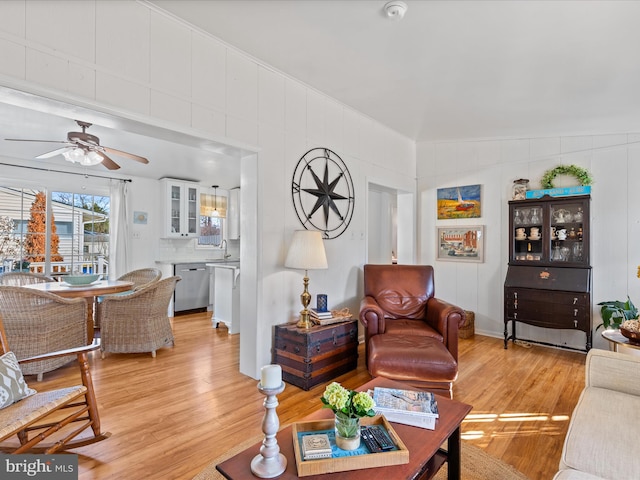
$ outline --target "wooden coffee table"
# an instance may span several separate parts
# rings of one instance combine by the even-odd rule
[[[369,480],[373,478],[402,479],[431,479],[444,463],[448,462],[448,480],[460,480],[460,426],[463,420],[471,410],[472,406],[441,396],[437,396],[439,415],[435,430],[431,430],[394,423],[393,427],[409,450],[409,463],[405,464],[302,477],[309,480],[329,478],[355,480]],[[251,461],[259,452],[261,441],[233,457],[217,465],[216,469],[227,479],[236,480],[255,478],[251,471]],[[277,438],[281,453],[287,458],[287,469],[278,479],[298,479],[292,439],[291,426],[278,431]],[[357,388],[362,391],[376,387],[408,388],[403,384],[379,377]],[[332,418],[335,414],[329,409],[320,409],[303,419],[310,420]],[[447,451],[439,449],[446,440]]]

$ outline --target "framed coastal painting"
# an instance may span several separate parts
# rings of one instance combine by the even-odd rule
[[[460,186],[437,189],[437,199],[438,219],[481,218],[481,185],[474,185]]]
[[[484,226],[462,226],[458,227],[437,227],[437,260],[448,261],[477,262],[481,264],[484,260]]]

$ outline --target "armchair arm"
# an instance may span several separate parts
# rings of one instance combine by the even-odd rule
[[[445,301],[434,297],[430,297],[427,302],[426,313],[426,322],[443,335],[443,342],[456,361],[458,357],[458,331],[460,327],[464,325],[465,315],[464,310]]]
[[[373,296],[366,296],[361,300],[360,307],[359,318],[367,333],[367,338],[376,334],[383,333],[385,329],[384,314],[382,310],[376,301]]]
[[[636,396],[640,396],[640,357],[633,355],[597,349],[591,349],[587,355],[585,373],[585,383],[586,387],[596,387],[625,393]]]
[[[30,362],[70,355],[73,354],[81,354],[96,350],[100,347],[100,338],[95,338],[91,344],[85,346],[72,348],[43,354],[18,360],[18,363],[28,363]]]

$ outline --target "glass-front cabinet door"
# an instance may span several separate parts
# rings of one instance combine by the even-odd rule
[[[170,233],[178,235],[182,234],[182,213],[183,189],[181,185],[175,184],[170,184],[168,185],[170,192],[170,219]]]
[[[556,264],[561,263],[580,264],[589,265],[589,245],[588,238],[585,238],[585,231],[588,227],[588,219],[585,213],[585,208],[583,202],[559,202],[550,206],[550,261]]]
[[[198,233],[200,209],[199,204],[199,187],[195,186],[187,185],[185,186],[186,202],[186,217],[185,222],[186,232],[191,236],[197,236]]]
[[[164,200],[165,210],[164,217],[165,227],[164,238],[184,238],[197,237],[199,234],[199,218],[200,212],[199,185],[170,179],[163,179],[162,182],[164,186]]]
[[[525,262],[541,261],[545,259],[545,253],[544,244],[547,240],[547,236],[544,229],[543,214],[544,208],[542,204],[530,204],[526,206],[517,206],[512,209],[512,222],[513,254],[511,258],[513,260]]]
[[[589,265],[589,196],[577,197],[544,197],[540,199],[519,200],[509,202],[510,244],[510,264],[534,265],[538,264],[579,267]]]

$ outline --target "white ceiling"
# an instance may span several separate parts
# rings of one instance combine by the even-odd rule
[[[640,1],[508,1],[448,1],[404,0],[409,8],[401,22],[386,18],[383,10],[386,0],[154,0],[150,1],[237,48],[417,141],[468,138],[539,136],[579,133],[640,131],[640,63],[637,56],[640,43]]]
[[[405,0],[409,9],[401,22],[386,18],[382,9],[387,0],[153,0],[148,2],[168,11],[268,65],[365,114],[416,141],[640,131],[640,64],[638,60],[640,1],[445,1]],[[214,143],[52,101],[34,106],[0,89],[0,131],[3,138],[65,139],[67,131],[79,131],[74,118],[95,123],[88,131],[100,138],[101,144],[148,157],[153,169],[124,158],[113,157],[122,167],[120,174],[156,178],[164,176],[184,177],[228,189],[239,184],[238,150],[226,150]],[[33,157],[54,149],[56,145],[0,141],[0,155],[31,165],[70,169],[59,157],[34,162]],[[100,167],[91,171],[107,175],[111,172]]]

